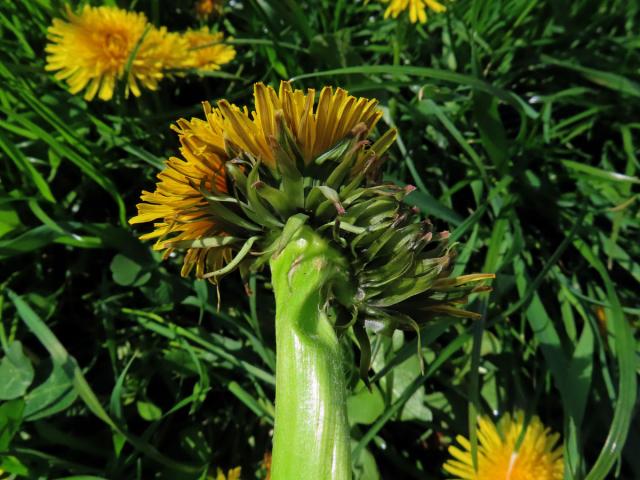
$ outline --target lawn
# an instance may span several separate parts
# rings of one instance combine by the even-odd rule
[[[374,181],[407,186],[401,207],[430,220],[435,232],[449,232],[453,276],[478,272],[495,274],[490,291],[472,291],[463,308],[477,315],[424,314],[417,328],[377,329],[371,318],[339,332],[340,367],[345,383],[353,479],[453,479],[443,468],[458,435],[470,439],[471,457],[484,459],[478,416],[495,420],[523,412],[516,450],[537,419],[561,438],[565,480],[640,479],[640,422],[637,417],[640,358],[640,4],[633,1],[441,0],[447,11],[428,10],[426,23],[412,23],[408,12],[385,18],[386,5],[378,0],[229,0],[218,10],[205,0],[134,0],[104,1],[24,0],[0,4],[0,478],[67,479],[235,479],[240,466],[242,479],[265,479],[269,474],[274,430],[276,363],[274,283],[268,265],[228,274],[218,284],[181,273],[184,255],[179,248],[167,255],[137,237],[153,230],[151,224],[130,224],[143,190],[151,192],[167,159],[180,155],[179,133],[171,129],[180,119],[205,118],[202,102],[253,106],[253,85],[260,82],[277,89],[287,79],[293,89],[341,87],[353,96],[379,100],[380,118],[370,135],[374,141],[394,127],[398,131]],[[147,18],[111,94],[96,85],[95,99],[76,91],[46,65],[53,19],[66,19],[87,3],[143,13]],[[236,52],[213,67],[173,48],[163,54],[174,62],[159,81],[128,83],[149,53],[146,46],[162,27],[173,33],[204,28],[225,34],[215,44]],[[79,42],[67,61],[77,61],[85,45]],[[338,221],[326,237],[337,242]],[[206,51],[207,46],[191,48],[189,55]],[[328,205],[341,203],[325,191]]]

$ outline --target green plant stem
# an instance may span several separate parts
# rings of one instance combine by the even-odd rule
[[[272,480],[347,480],[351,479],[350,438],[346,412],[346,388],[338,339],[325,311],[329,293],[347,285],[346,264],[340,254],[308,227],[303,227],[284,249],[270,261],[276,304],[276,391],[274,443],[272,461]]]

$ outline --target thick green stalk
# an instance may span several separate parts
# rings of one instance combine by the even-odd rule
[[[345,288],[347,267],[340,254],[308,227],[303,227],[282,251],[270,261],[276,304],[276,391],[274,444],[272,462],[272,480],[347,480],[351,479],[350,438],[346,412],[346,388],[339,344],[334,329],[325,312],[327,297],[332,291]]]

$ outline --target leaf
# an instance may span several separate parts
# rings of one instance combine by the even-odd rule
[[[443,204],[434,197],[427,193],[415,189],[406,199],[405,202],[410,205],[413,205],[419,208],[425,216],[439,218],[454,226],[460,225],[464,219],[456,212]]]
[[[382,65],[374,65],[372,66],[365,66],[349,67],[304,74],[293,77],[291,80],[293,82],[304,79],[325,76],[357,74],[376,74],[394,76],[403,76],[405,75],[422,77],[445,81],[466,86],[491,94],[512,105],[523,114],[531,118],[537,118],[538,114],[522,99],[513,93],[494,86],[478,78],[468,75],[461,74],[439,69],[422,67],[408,66]]]
[[[33,478],[33,474],[29,471],[28,467],[21,462],[17,457],[9,455],[0,455],[0,469],[5,475],[10,473],[19,476],[17,477]]]
[[[509,159],[508,152],[509,145],[505,129],[498,111],[498,99],[483,92],[478,92],[474,98],[474,112],[483,146],[499,172],[503,175],[507,172],[508,163]]]
[[[1,134],[0,135],[0,150],[2,150],[13,160],[17,167],[25,176],[30,177],[32,181],[42,196],[47,200],[51,202],[55,202],[55,200],[47,182],[26,157],[16,146]]]
[[[368,425],[373,423],[382,413],[385,407],[385,403],[379,388],[374,386],[371,391],[365,387],[364,383],[361,381],[355,389],[359,392],[350,396],[347,400],[347,405],[348,417],[350,424],[363,424]]]
[[[488,183],[488,179],[482,158],[478,154],[471,146],[464,136],[439,106],[435,104],[432,100],[427,99],[418,103],[418,110],[426,115],[434,114],[436,117],[448,131],[454,139],[458,142],[461,147],[467,154],[478,171],[484,181]],[[483,95],[479,98],[487,98],[487,95]],[[482,123],[479,118],[478,123]]]
[[[24,401],[21,399],[14,399],[0,405],[0,452],[7,450],[13,437],[17,432],[22,422],[24,406]]]
[[[154,421],[159,420],[162,416],[162,410],[157,406],[153,403],[149,401],[137,401],[136,406],[139,414],[142,419],[149,421]]]
[[[111,414],[114,418],[118,420],[122,420],[122,403],[121,401],[122,391],[124,384],[128,371],[136,357],[135,355],[130,358],[127,364],[118,377],[115,385],[113,389],[111,394],[109,406],[109,410]]]
[[[562,163],[567,167],[580,173],[585,174],[595,179],[618,183],[629,183],[640,184],[640,178],[609,171],[574,161],[568,160],[563,160]]]
[[[40,385],[28,393],[25,397],[25,407],[24,414],[25,420],[31,421],[47,417],[66,409],[74,402],[78,395],[73,385],[73,377],[58,364],[53,362],[53,368],[48,378]]]
[[[74,358],[70,356],[64,347],[49,328],[22,298],[12,291],[8,290],[9,297],[16,307],[19,316],[48,351],[54,362],[57,362],[73,373],[74,386],[81,398],[92,413],[106,424],[114,431],[122,435],[137,449],[144,453],[151,459],[170,468],[184,472],[195,473],[200,471],[202,467],[182,463],[174,460],[162,454],[154,447],[119,427],[103,408],[94,391],[92,390]]]
[[[367,449],[365,449],[354,463],[353,468],[355,476],[354,478],[358,480],[380,480],[381,476],[376,463],[375,456]],[[352,441],[352,450],[355,446],[355,441]]]
[[[10,400],[18,398],[24,395],[34,378],[34,370],[28,358],[24,355],[21,342],[15,341],[7,348],[5,357],[0,362],[0,400]]]
[[[410,386],[421,370],[420,359],[417,355],[413,355],[401,364],[397,366],[394,370],[392,393],[392,402],[400,399],[404,393]],[[432,420],[432,413],[426,404],[426,392],[424,388],[420,387],[407,399],[399,415],[399,419],[405,421],[416,420],[428,422]]]
[[[555,381],[556,386],[560,392],[564,402],[574,394],[567,388],[570,384],[567,377],[568,361],[562,347],[561,341],[553,321],[549,316],[538,294],[534,293],[530,304],[526,311],[526,317],[533,332]],[[522,297],[531,282],[527,274],[524,262],[520,257],[514,261],[514,270],[516,274],[516,280],[518,291]]]
[[[75,138],[71,140],[72,143],[63,143],[53,136],[50,132],[39,126],[24,116],[11,112],[14,117],[27,129],[31,131],[50,146],[54,152],[64,159],[68,159],[78,167],[84,175],[90,178],[113,197],[117,205],[119,214],[120,221],[123,227],[127,225],[126,218],[126,210],[124,202],[115,185],[103,172],[99,171],[93,163],[89,161],[82,155],[77,152],[71,145],[79,146],[79,142]],[[60,128],[61,132],[64,132],[64,128],[57,124],[63,122],[58,118],[54,119],[50,118],[52,113],[48,112],[42,116],[45,120],[50,121],[55,128]],[[33,106],[43,107],[33,95],[29,95],[25,93],[24,99]],[[84,154],[88,156],[91,154]]]
[[[0,260],[39,249],[53,242],[62,235],[58,232],[53,230],[48,226],[42,225],[31,229],[13,238],[0,240]]]
[[[572,379],[572,387],[574,395],[570,398],[574,403],[571,409],[571,413],[578,425],[583,419],[589,392],[592,380],[593,370],[594,333],[591,325],[587,323],[584,327],[575,349],[573,356],[569,365],[568,377]]]
[[[108,480],[104,477],[102,477],[90,475],[73,475],[75,476],[61,477],[60,477],[55,480]]]
[[[121,254],[116,254],[112,260],[110,267],[114,282],[123,286],[141,286],[147,283],[151,277],[151,273],[147,271],[143,271],[143,266],[132,260],[128,257]]]
[[[546,63],[576,71],[582,74],[585,78],[594,83],[619,93],[640,97],[640,84],[616,73],[602,71],[566,61],[556,59],[547,55],[541,55],[541,60]]]
[[[357,462],[367,445],[385,425],[424,384],[453,354],[468,342],[471,337],[469,332],[459,335],[440,351],[440,353],[433,362],[429,364],[424,375],[418,376],[406,387],[402,393],[384,412],[367,431],[352,450],[352,455],[354,462]]]
[[[273,407],[267,408],[257,399],[243,388],[236,382],[232,381],[228,386],[229,391],[234,395],[252,411],[257,416],[264,419],[269,423],[272,424],[274,414]]]
[[[12,231],[21,225],[20,220],[15,210],[9,205],[0,205],[0,238],[6,234]]]
[[[637,346],[631,326],[625,317],[615,287],[610,278],[604,265],[583,242],[576,240],[573,244],[583,256],[599,274],[605,286],[606,292],[610,306],[611,321],[616,341],[616,354],[619,372],[618,385],[618,394],[613,417],[607,437],[595,463],[585,479],[590,480],[604,480],[620,457],[632,424],[633,412],[637,396],[637,379],[636,364],[637,356],[636,352]]]

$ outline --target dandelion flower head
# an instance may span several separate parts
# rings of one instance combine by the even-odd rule
[[[227,234],[231,242],[233,229],[238,227],[238,217],[229,215],[207,199],[210,191],[220,196],[229,192],[226,169],[234,165],[230,162],[240,155],[248,155],[274,171],[278,168],[277,159],[279,151],[275,140],[279,135],[278,121],[282,121],[290,133],[304,162],[308,164],[316,157],[332,147],[359,124],[369,133],[383,114],[377,107],[377,101],[350,96],[344,89],[323,88],[315,105],[315,90],[293,90],[289,83],[283,81],[278,92],[260,82],[254,86],[254,111],[250,113],[247,107],[240,108],[222,99],[214,109],[208,102],[204,103],[205,119],[178,120],[172,128],[177,132],[181,145],[181,158],[173,157],[168,160],[165,169],[159,174],[155,192],[143,191],[136,216],[130,219],[131,224],[154,222],[155,230],[139,237],[143,239],[157,239],[153,249],[164,250],[167,255],[175,249],[187,249],[181,274],[186,277],[195,267],[198,278],[222,265],[229,259],[230,251],[219,248],[219,241],[209,246],[206,239]]]
[[[195,5],[196,14],[200,17],[205,19],[215,13],[218,14],[222,14],[224,0],[198,0]]]
[[[68,9],[66,20],[55,18],[48,30],[47,60],[46,71],[56,71],[55,78],[66,81],[72,94],[85,90],[84,98],[89,101],[97,97],[103,100],[109,100],[113,97],[117,82],[124,77],[128,63],[132,61],[125,89],[126,96],[130,92],[135,96],[139,96],[143,87],[154,91],[164,75],[164,69],[180,62],[179,56],[184,54],[186,50],[179,35],[170,33],[164,28],[155,28],[148,23],[144,14],[107,6],[96,7],[85,5],[78,14]]]
[[[384,2],[389,4],[384,15],[385,18],[391,17],[396,18],[401,14],[408,11],[410,21],[413,23],[419,22],[424,24],[427,20],[427,9],[431,10],[436,13],[440,13],[446,11],[446,7],[437,1],[435,0],[381,0]]]
[[[153,222],[153,230],[139,238],[156,240],[153,249],[164,251],[165,257],[175,251],[185,251],[181,273],[184,277],[195,271],[196,277],[218,283],[221,278],[237,269],[246,283],[249,272],[260,269],[283,248],[304,225],[313,228],[349,259],[345,280],[333,293],[340,319],[335,321],[363,325],[365,317],[375,332],[390,332],[397,328],[420,329],[412,314],[424,321],[438,314],[475,318],[479,315],[459,308],[471,293],[491,290],[477,283],[493,278],[493,274],[473,274],[450,277],[455,244],[448,244],[449,233],[435,231],[431,222],[421,219],[417,211],[402,201],[414,189],[382,181],[382,163],[397,134],[391,128],[372,141],[368,138],[383,115],[377,100],[352,96],[342,88],[323,87],[316,99],[316,90],[294,90],[289,82],[282,82],[278,91],[261,83],[254,84],[252,110],[219,100],[216,107],[204,102],[204,118],[179,119],[173,127],[181,143],[180,156],[168,159],[154,190],[142,192],[137,215],[128,221],[132,224]],[[364,344],[360,368],[363,379],[370,363],[370,345]]]
[[[188,67],[211,71],[220,69],[221,65],[231,62],[235,58],[236,52],[232,46],[223,43],[224,37],[223,33],[219,32],[215,33],[210,32],[206,26],[199,30],[190,30],[181,35],[187,44],[189,58],[186,63]]]
[[[216,480],[240,480],[241,470],[240,466],[229,470],[228,471],[226,475],[225,474],[222,470],[218,468],[217,471]]]
[[[564,475],[562,446],[558,446],[559,434],[553,433],[535,415],[526,426],[523,411],[518,411],[513,416],[506,414],[496,426],[487,416],[478,419],[477,471],[474,467],[469,439],[459,435],[455,438],[461,447],[451,446],[449,452],[453,458],[444,463],[444,470],[458,480],[496,480],[500,479],[517,480],[562,480]],[[524,438],[520,436],[525,429]],[[516,448],[520,440],[520,446]]]

